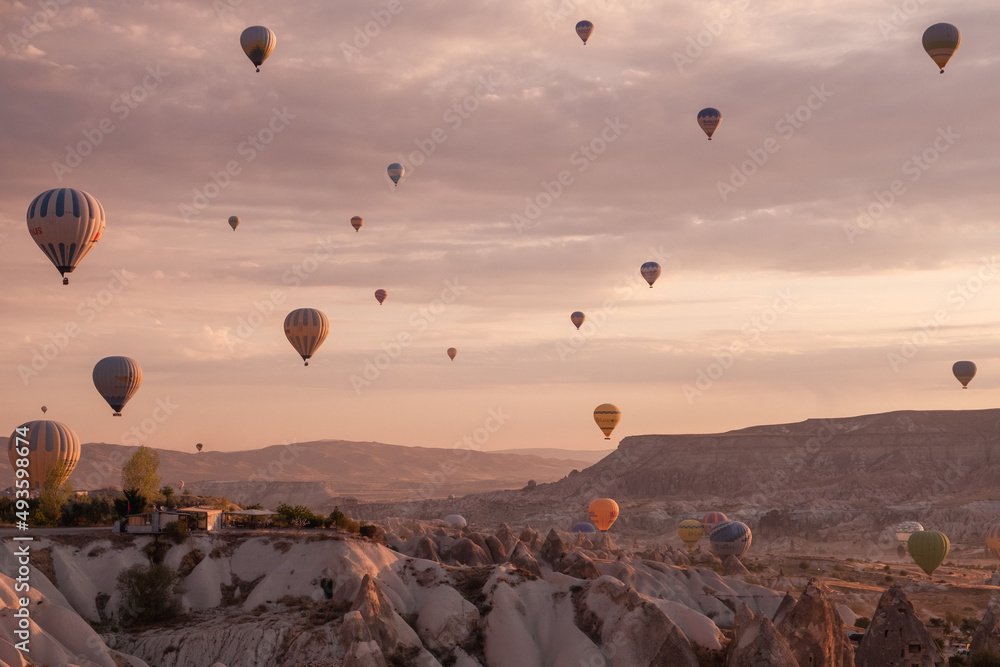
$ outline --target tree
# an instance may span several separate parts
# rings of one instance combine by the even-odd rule
[[[157,473],[160,462],[158,452],[142,444],[132,457],[122,466],[122,491],[135,490],[146,499],[154,502],[159,496],[161,478]],[[141,511],[133,508],[132,512]]]
[[[126,517],[130,514],[136,514],[144,512],[148,502],[146,498],[140,494],[134,489],[128,489],[123,492],[123,496],[115,499],[114,504],[117,511],[122,518]]]
[[[67,470],[69,466],[66,462],[60,462],[49,471],[38,498],[39,502],[38,510],[45,525],[57,525],[62,513],[62,506],[67,503],[72,492],[72,487],[66,480],[68,476]]]
[[[126,623],[134,621],[151,622],[166,620],[175,616],[182,611],[177,595],[183,592],[178,572],[163,564],[155,564],[148,566],[136,564],[120,572],[116,587],[121,593],[121,620]]]

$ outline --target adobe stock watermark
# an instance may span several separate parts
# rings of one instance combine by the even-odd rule
[[[83,139],[75,144],[67,145],[63,162],[53,161],[52,166],[57,180],[61,183],[66,175],[71,173],[104,142],[105,138],[117,129],[115,121],[121,122],[128,118],[139,105],[149,98],[170,73],[161,69],[160,65],[146,67],[147,73],[139,84],[115,97],[110,104],[110,110],[115,116],[105,116],[92,127],[82,130]]]
[[[874,200],[867,205],[858,208],[858,219],[853,223],[844,223],[842,227],[849,242],[853,244],[858,236],[862,235],[896,203],[908,190],[908,183],[902,179],[893,179],[887,190],[874,192]],[[915,153],[901,165],[901,170],[911,184],[917,182],[961,136],[953,131],[951,125],[946,129],[938,127],[937,135],[932,142],[919,153]]]
[[[276,289],[269,292],[263,299],[252,301],[252,308],[245,316],[238,318],[237,325],[226,333],[227,343],[230,353],[234,350],[237,343],[242,343],[249,339],[286,300],[286,291]],[[334,245],[334,238],[332,234],[328,234],[325,239],[321,237],[316,239],[316,243],[311,253],[291,265],[281,276],[281,282],[292,290],[296,289],[312,276],[331,256]]]
[[[453,280],[446,280],[438,298],[421,307],[410,315],[408,321],[412,331],[401,331],[393,338],[380,344],[381,352],[365,360],[364,367],[360,373],[352,373],[349,379],[356,396],[360,396],[362,389],[371,386],[391,364],[402,356],[403,352],[421,337],[433,322],[444,313],[449,305],[454,303],[468,287],[459,283],[458,276]]]
[[[783,489],[800,477],[801,473],[815,464],[824,446],[829,444],[836,436],[844,431],[844,427],[840,424],[829,419],[822,419],[815,434],[794,448],[786,452],[780,460],[783,465],[774,465],[774,476],[766,482],[759,480],[754,481],[761,491],[751,498],[749,504],[761,507],[769,507],[773,505],[773,496],[775,489]]]
[[[539,182],[541,189],[535,196],[525,198],[525,207],[523,213],[515,212],[510,215],[515,231],[519,234],[536,224],[544,211],[548,209],[577,178],[572,171],[565,169],[559,172],[552,181],[543,180]],[[602,155],[606,152],[609,146],[618,140],[629,126],[620,120],[620,116],[616,116],[613,120],[609,117],[605,119],[604,126],[590,142],[580,145],[569,157],[570,164],[575,167],[577,173],[583,173]]]
[[[410,490],[407,502],[425,501],[431,499],[460,468],[471,459],[473,451],[479,451],[507,422],[511,418],[510,414],[504,412],[503,406],[489,409],[482,426],[477,428],[454,443],[452,448],[457,454],[445,460],[436,471],[424,473],[427,480],[418,487]]]
[[[299,443],[289,442],[280,447],[280,452],[264,466],[258,467],[256,471],[248,477],[248,481],[252,482],[257,481],[275,481],[284,473],[286,469],[296,462],[306,451]]]
[[[1000,261],[995,257],[983,257],[979,266],[966,280],[957,284],[947,293],[945,300],[949,307],[937,309],[930,319],[918,322],[919,329],[900,344],[899,351],[887,353],[887,360],[894,373],[915,358],[921,348],[930,342],[937,334],[942,326],[950,320],[951,313],[960,311],[982,291],[984,287],[995,279],[1000,271]]]
[[[579,329],[572,330],[566,342],[556,342],[556,351],[560,359],[564,364],[573,355],[585,345],[588,340],[607,324],[609,317],[617,311],[620,303],[632,299],[637,291],[642,294],[648,287],[648,283],[638,274],[633,272],[624,276],[616,282],[613,288],[616,297],[605,300],[599,310],[584,312],[585,320]],[[648,248],[649,257],[664,266],[672,255],[664,250],[662,246],[656,248],[652,247]]]
[[[138,424],[131,426],[129,430],[122,433],[121,438],[121,444],[128,446],[138,446],[144,443],[145,438],[156,432],[161,424],[165,423],[174,413],[181,406],[172,402],[170,397],[155,399],[156,406],[148,417],[141,419]]]
[[[29,16],[23,16],[20,22],[21,26],[18,33],[8,32],[8,41],[13,52],[18,53],[29,45],[30,41],[40,33],[50,28],[50,22],[61,12],[63,7],[69,4],[70,0],[42,0],[36,4],[40,9]]]
[[[237,146],[235,152],[240,159],[230,159],[220,171],[209,171],[209,179],[202,187],[194,189],[191,204],[179,204],[179,211],[185,222],[189,222],[202,211],[230,185],[234,177],[242,173],[244,166],[249,164],[275,140],[276,136],[285,130],[297,115],[288,112],[286,106],[279,110],[275,106],[270,117],[263,127]]]
[[[731,166],[731,174],[727,181],[717,181],[717,189],[723,202],[745,185],[751,177],[757,173],[782,146],[775,137],[768,137],[760,148],[746,149],[749,159]],[[810,87],[810,92],[804,103],[778,120],[774,126],[776,132],[787,141],[812,118],[815,112],[821,109],[834,94],[823,84],[818,87],[814,85]]]
[[[879,19],[876,24],[877,27],[884,40],[888,40],[891,34],[899,30],[915,16],[920,7],[928,3],[928,0],[903,0],[900,4],[894,5],[892,10],[887,19]]]
[[[355,26],[353,39],[351,43],[341,41],[339,46],[345,57],[346,62],[350,64],[354,58],[361,55],[361,51],[371,44],[381,33],[386,28],[392,23],[394,17],[403,11],[402,0],[389,0],[383,8],[369,10],[373,18],[362,26]]]
[[[744,337],[735,339],[720,353],[713,353],[714,361],[704,368],[698,370],[694,384],[685,384],[681,390],[689,404],[694,404],[695,400],[709,390],[733,365],[741,356],[760,342],[763,334],[770,330],[789,309],[796,305],[791,289],[778,289],[772,303],[758,315],[750,318],[739,328]]]
[[[456,102],[443,113],[442,120],[452,132],[460,129],[465,121],[469,119],[473,113],[479,109],[483,101],[493,94],[502,83],[494,79],[492,73],[485,76],[479,75],[476,80],[478,83],[473,92]],[[434,128],[425,138],[413,140],[417,149],[397,160],[403,167],[408,178],[412,176],[436,151],[438,147],[446,142],[449,137],[448,131],[442,126]],[[387,178],[390,189],[395,186]]]
[[[228,19],[237,18],[236,16],[235,9],[243,5],[243,0],[213,0],[212,6],[220,22]]]
[[[706,49],[710,48],[723,33],[728,25],[732,24],[736,19],[737,13],[745,10],[751,5],[750,0],[736,0],[731,3],[731,7],[727,7],[722,10],[717,18],[703,21],[704,29],[686,38],[686,45],[682,51],[674,51],[672,55],[673,61],[679,72],[683,73],[685,67],[693,64],[696,59],[703,55]]]
[[[47,334],[47,342],[33,348],[29,365],[19,364],[16,370],[23,384],[28,386],[32,378],[37,377],[69,346],[70,342],[79,336],[83,331],[84,326],[95,320],[122,292],[137,276],[121,268],[111,272],[112,277],[105,286],[95,294],[87,297],[77,304],[76,312],[82,321],[73,320],[67,321],[61,329]]]

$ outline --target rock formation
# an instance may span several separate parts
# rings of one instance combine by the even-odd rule
[[[995,601],[991,601],[983,618],[973,634],[971,641],[970,648],[972,653],[984,649],[990,650],[1000,655],[1000,605]]]
[[[885,667],[893,665],[901,665],[923,667],[944,667],[946,661],[924,625],[916,615],[902,588],[895,584],[883,593],[855,656],[855,667]]]
[[[810,581],[794,607],[783,614],[777,624],[778,631],[786,640],[799,665],[814,667],[855,667],[854,650],[850,643],[844,630],[844,625],[839,613],[828,597],[828,592],[822,587]]]
[[[771,620],[763,613],[755,614],[745,603],[741,603],[736,613],[734,624],[734,638],[729,648],[726,667],[800,667],[785,639],[777,631]]]

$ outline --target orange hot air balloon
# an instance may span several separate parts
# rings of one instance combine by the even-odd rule
[[[453,362],[457,354],[457,349],[453,347],[452,348],[448,348],[447,353],[447,354]]]
[[[607,498],[598,498],[591,502],[588,508],[590,521],[601,531],[607,531],[619,516],[619,508],[617,504],[613,499]]]
[[[383,289],[378,289],[375,293],[375,297],[380,305],[382,304],[387,297],[387,291]]]
[[[353,216],[350,221],[353,228],[358,232],[362,226],[364,222],[363,218],[359,216]]]
[[[593,413],[594,419],[598,426],[605,435],[605,439],[610,440],[610,435],[620,420],[621,413],[618,407],[612,404],[605,403],[598,406]]]

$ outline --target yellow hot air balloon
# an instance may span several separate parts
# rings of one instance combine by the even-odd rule
[[[380,305],[382,304],[387,297],[387,291],[383,289],[379,289],[375,291],[375,297]]]
[[[229,217],[228,222],[234,231],[236,230],[240,223],[239,217],[234,215]]]
[[[944,74],[944,68],[961,44],[961,35],[957,27],[948,23],[937,23],[926,29],[922,37],[923,48],[940,68],[940,73]]]
[[[605,439],[610,440],[610,435],[619,422],[621,415],[619,408],[615,405],[606,403],[598,406],[593,413],[594,419],[598,426],[605,435]]]
[[[28,207],[26,218],[28,228],[32,238],[63,276],[63,285],[69,284],[67,274],[72,272],[78,264],[93,248],[104,233],[106,221],[104,208],[93,196],[81,190],[59,188],[46,191],[36,197]]]
[[[975,363],[970,361],[958,361],[953,364],[953,373],[962,385],[963,389],[967,389],[969,382],[975,377],[977,370]]]
[[[123,408],[140,387],[142,380],[142,371],[138,363],[132,358],[121,356],[114,356],[101,359],[95,366],[93,370],[93,381],[98,391],[107,402],[114,410],[113,416],[120,416]]]
[[[601,531],[607,531],[619,516],[619,508],[617,504],[613,499],[607,498],[598,498],[591,502],[588,509],[590,521]]]
[[[247,56],[256,67],[256,71],[260,73],[260,66],[269,56],[272,52],[276,43],[276,38],[273,32],[268,28],[261,26],[252,26],[245,29],[242,33],[240,39],[241,46]]]
[[[353,228],[358,232],[362,226],[364,222],[363,218],[359,216],[353,216],[350,221]]]
[[[678,534],[682,541],[689,549],[694,547],[703,535],[704,532],[701,521],[694,519],[688,519],[681,521],[678,525]]]
[[[447,349],[447,354],[453,362],[457,354],[457,349],[453,347]]]
[[[13,432],[9,439],[8,448],[9,459],[15,470],[26,469],[30,489],[35,490],[41,489],[50,474],[55,474],[54,481],[59,485],[65,482],[79,461],[81,450],[79,437],[71,428],[59,422],[41,420],[24,423]]]
[[[309,308],[300,308],[289,313],[286,317],[284,323],[285,334],[291,344],[304,360],[304,365],[309,366],[308,361],[324,341],[329,332],[329,322],[327,316],[317,309]]]
[[[589,37],[593,34],[594,26],[592,22],[587,20],[580,20],[575,27],[575,31],[582,40],[585,46]]]
[[[580,311],[576,311],[571,314],[571,321],[575,326],[578,331],[581,325],[585,322],[585,315]]]
[[[929,575],[942,563],[947,556],[950,549],[950,541],[946,535],[938,531],[918,531],[910,535],[907,544],[907,548],[914,561],[923,571]]]

